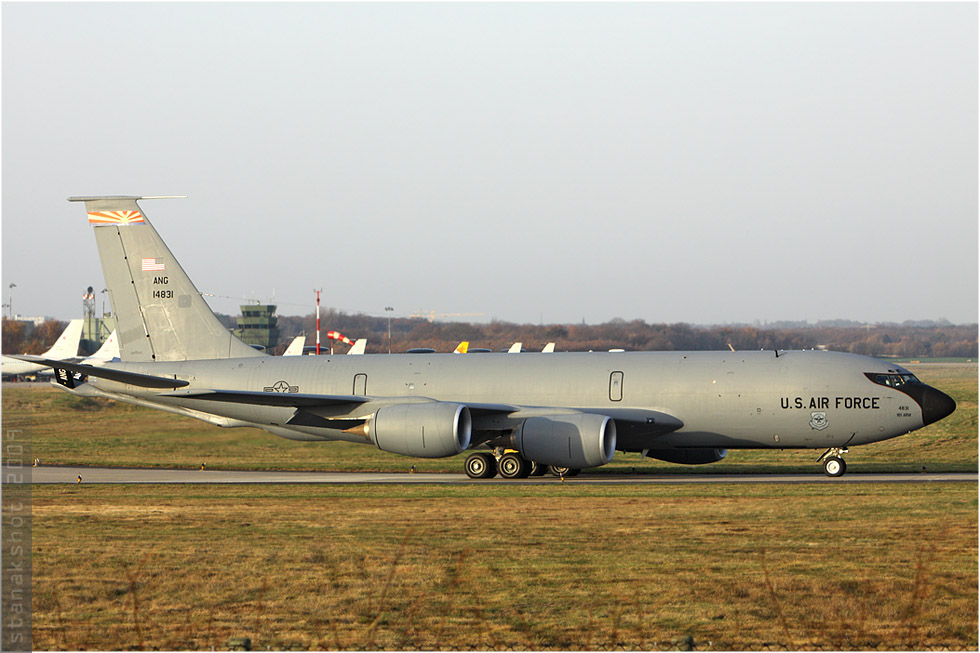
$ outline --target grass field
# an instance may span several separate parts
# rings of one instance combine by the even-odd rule
[[[3,416],[5,423],[29,427],[34,455],[46,464],[99,465],[196,468],[205,462],[209,468],[377,471],[406,471],[414,464],[419,471],[461,472],[463,456],[436,460],[413,459],[382,452],[370,446],[340,442],[312,443],[285,440],[256,429],[222,429],[188,418],[109,401],[78,398],[51,387],[22,388],[6,386],[3,391]],[[976,471],[978,462],[977,417],[977,364],[928,364],[908,366],[924,381],[944,390],[957,401],[958,409],[950,417],[915,433],[879,443],[852,449],[847,458],[849,472],[918,471],[923,466],[932,471]],[[600,473],[644,472],[667,473],[820,471],[814,461],[821,451],[732,451],[723,462],[704,466],[682,466],[643,458],[638,454],[617,453],[612,463],[596,471]]]
[[[583,486],[572,481],[560,486],[36,486],[33,501],[33,628],[35,649],[223,649],[231,637],[250,637],[253,649],[467,649],[662,650],[688,635],[698,650],[866,649],[870,650],[977,649],[977,487],[975,483],[765,486]]]
[[[750,486],[585,486],[572,481],[544,486],[143,486],[34,486],[33,491],[33,632],[35,649],[223,649],[231,637],[249,637],[257,649],[669,649],[679,637],[691,636],[697,649],[880,649],[884,650],[977,649],[977,487],[976,483]],[[45,463],[232,468],[386,470],[459,471],[462,460],[417,461],[346,443],[297,443],[250,429],[221,430],[196,421],[110,402],[80,400],[51,388],[4,388],[3,424],[30,428],[33,451]],[[954,396],[960,408],[950,418],[916,433],[851,451],[848,471],[977,469],[977,365],[973,365],[920,365],[917,375]],[[814,452],[734,452],[721,464],[691,468],[620,455],[600,472],[809,471],[819,474]]]

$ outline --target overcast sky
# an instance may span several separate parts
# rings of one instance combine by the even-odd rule
[[[94,241],[82,206],[64,201],[70,195],[188,195],[187,199],[144,201],[148,216],[215,310],[236,315],[242,298],[278,302],[283,315],[312,312],[314,288],[324,288],[323,303],[351,313],[478,313],[505,321],[559,323],[641,318],[650,322],[716,323],[839,318],[874,322],[945,318],[959,324],[978,321],[977,3],[465,4],[6,3],[2,6],[2,295],[19,314],[80,317],[85,286],[105,287]]]

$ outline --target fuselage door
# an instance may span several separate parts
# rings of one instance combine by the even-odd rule
[[[366,396],[367,375],[363,373],[359,373],[354,376],[353,385],[353,390],[352,394],[356,396]]]
[[[609,383],[609,400],[616,402],[621,401],[623,397],[623,371],[615,371],[611,373]]]

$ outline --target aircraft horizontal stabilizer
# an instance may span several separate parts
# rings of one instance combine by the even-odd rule
[[[179,380],[172,378],[155,376],[100,367],[84,364],[53,360],[35,356],[23,355],[17,355],[11,357],[29,362],[50,367],[57,371],[61,370],[93,377],[106,379],[140,387],[151,388],[177,388],[189,385],[187,381]],[[68,379],[67,375],[57,374],[58,382],[70,388],[74,387],[74,382]]]
[[[358,395],[325,395],[267,391],[232,391],[210,390],[189,390],[169,393],[165,396],[220,402],[286,407],[306,408],[366,403],[370,398]]]

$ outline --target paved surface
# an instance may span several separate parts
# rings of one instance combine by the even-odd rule
[[[80,475],[83,483],[197,483],[206,484],[229,483],[353,483],[503,484],[538,484],[561,483],[560,479],[549,475],[514,481],[498,478],[487,480],[473,480],[460,473],[443,474],[425,473],[296,472],[292,471],[247,471],[74,467],[42,466],[35,468],[28,467],[18,468],[3,467],[3,480],[13,482],[29,475],[30,482],[40,484],[63,483],[75,484]],[[754,475],[731,474],[597,475],[585,475],[569,478],[565,482],[583,484],[672,484],[695,483],[837,483],[892,482],[918,483],[929,482],[978,482],[978,473],[925,473],[867,474],[851,473],[839,478],[828,478],[819,471],[808,474]]]

